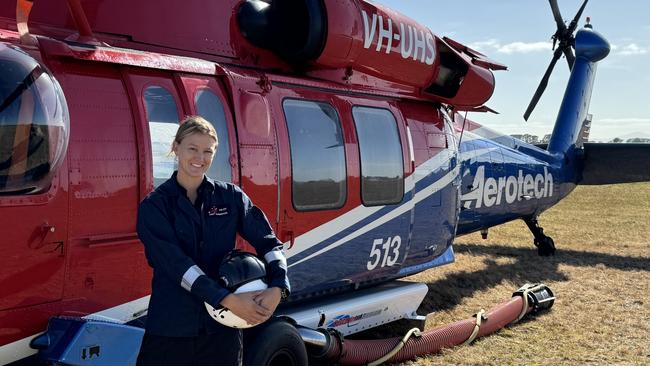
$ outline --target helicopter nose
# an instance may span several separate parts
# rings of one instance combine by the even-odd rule
[[[578,31],[575,38],[576,57],[582,57],[591,62],[597,62],[605,58],[610,53],[610,43],[601,35],[599,33],[588,28],[583,28]]]

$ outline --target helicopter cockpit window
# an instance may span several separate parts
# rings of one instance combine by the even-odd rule
[[[223,106],[219,98],[209,89],[199,90],[196,95],[195,102],[197,113],[203,117],[212,124],[217,132],[218,140],[218,148],[212,164],[207,174],[210,178],[226,182],[232,182],[232,174],[230,162],[229,132]]]
[[[289,135],[292,166],[292,195],[294,207],[299,211],[330,209],[340,208],[344,205],[346,198],[346,173],[344,144],[342,131],[337,113],[330,104],[309,101],[286,99],[283,104]]]
[[[31,194],[44,192],[50,187],[53,174],[62,161],[67,148],[69,133],[69,116],[66,102],[60,85],[44,66],[23,51],[0,42],[0,194]]]
[[[401,203],[403,197],[404,189],[402,148],[395,118],[389,110],[377,108],[361,107],[353,107],[353,113],[359,144],[361,163],[361,190],[363,203],[367,206]]]
[[[169,91],[162,87],[158,86],[150,86],[144,91],[144,95],[147,117],[149,124],[151,142],[153,165],[153,174],[154,188],[157,187],[169,178],[177,167],[176,158],[170,153],[172,143],[179,125],[178,114],[175,100]]]

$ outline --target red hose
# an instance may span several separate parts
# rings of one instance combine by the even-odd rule
[[[418,338],[412,337],[397,354],[392,357],[388,362],[400,362],[420,356],[437,352],[444,348],[451,347],[465,342],[473,332],[477,319],[473,317],[427,331],[422,333],[422,336]],[[340,355],[338,362],[342,365],[364,365],[380,358],[387,354],[401,341],[401,337],[379,340],[347,340],[337,345],[331,354]],[[504,327],[518,318],[524,305],[524,299],[520,296],[516,296],[490,310],[487,314],[487,320],[483,320],[477,337],[488,335]]]

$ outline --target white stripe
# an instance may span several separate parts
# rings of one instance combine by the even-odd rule
[[[409,147],[409,153],[410,157],[409,161],[412,163],[413,163],[415,159],[414,154],[414,150],[411,132],[409,126],[406,126],[407,136],[407,140]]]
[[[37,353],[37,351],[29,347],[29,343],[33,338],[42,333],[39,333],[8,344],[6,345],[0,346],[0,365],[5,365],[12,362],[28,357]]]
[[[461,162],[469,159],[471,155],[480,156],[489,153],[489,152],[498,149],[495,147],[492,147],[488,148],[484,148],[466,151],[462,152],[460,155],[460,160]]]
[[[82,317],[86,319],[96,319],[107,320],[119,323],[125,323],[146,314],[150,297],[149,295],[129,302]],[[0,366],[23,359],[37,353],[37,351],[29,347],[30,341],[35,337],[43,333],[41,332],[8,344],[0,346]]]
[[[416,168],[414,182],[413,180],[413,185],[430,175],[431,173],[440,168],[445,164],[449,162],[453,154],[450,150],[444,150],[438,154],[423,163]]]
[[[270,263],[274,261],[280,261],[282,265],[286,268],[287,263],[284,255],[281,250],[277,249],[275,249],[270,251],[264,255],[264,258],[267,263]]]
[[[384,206],[375,206],[371,207],[359,206],[342,215],[295,238],[294,245],[290,248],[286,249],[288,259],[310,248],[325,239],[330,237],[335,233],[342,231],[380,210]]]
[[[196,280],[199,277],[206,274],[196,265],[194,265],[189,268],[188,269],[184,274],[181,281],[181,286],[186,290],[191,292],[191,289],[193,284]]]
[[[410,210],[413,205],[445,187],[453,181],[458,174],[459,170],[458,167],[455,168],[433,184],[422,190],[415,195],[414,199],[410,201],[372,222],[339,240],[312,254],[290,265],[289,267],[299,264],[312,258],[336,248],[343,244],[389,221]]]
[[[354,225],[387,206],[376,206],[368,207],[360,205],[333,220],[327,222],[295,238],[293,247],[289,248],[289,242],[283,244],[286,252],[286,258],[290,258],[299,254],[311,248],[326,239]],[[410,176],[405,179],[405,192],[411,191],[417,182],[426,177],[432,172],[438,169],[448,162],[452,156],[452,152],[448,150],[444,150],[417,167],[415,172]]]

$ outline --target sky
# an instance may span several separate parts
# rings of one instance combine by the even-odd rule
[[[568,65],[563,57],[558,62],[545,92],[528,122],[524,121],[523,114],[552,57],[551,38],[556,28],[548,0],[496,0],[492,1],[474,0],[377,0],[373,1],[389,7],[426,26],[439,36],[447,36],[481,52],[494,60],[508,65],[508,71],[495,71],[496,88],[492,98],[485,104],[500,114],[472,113],[467,117],[505,134],[532,134],[540,136],[551,133],[569,76]],[[590,0],[584,12],[579,27],[583,27],[585,17],[590,15],[592,27],[610,41],[612,49],[609,56],[599,63],[590,108],[593,117],[590,141],[608,141],[616,137],[650,137],[650,18],[650,0]],[[582,0],[558,0],[562,15],[567,24],[574,17]]]

